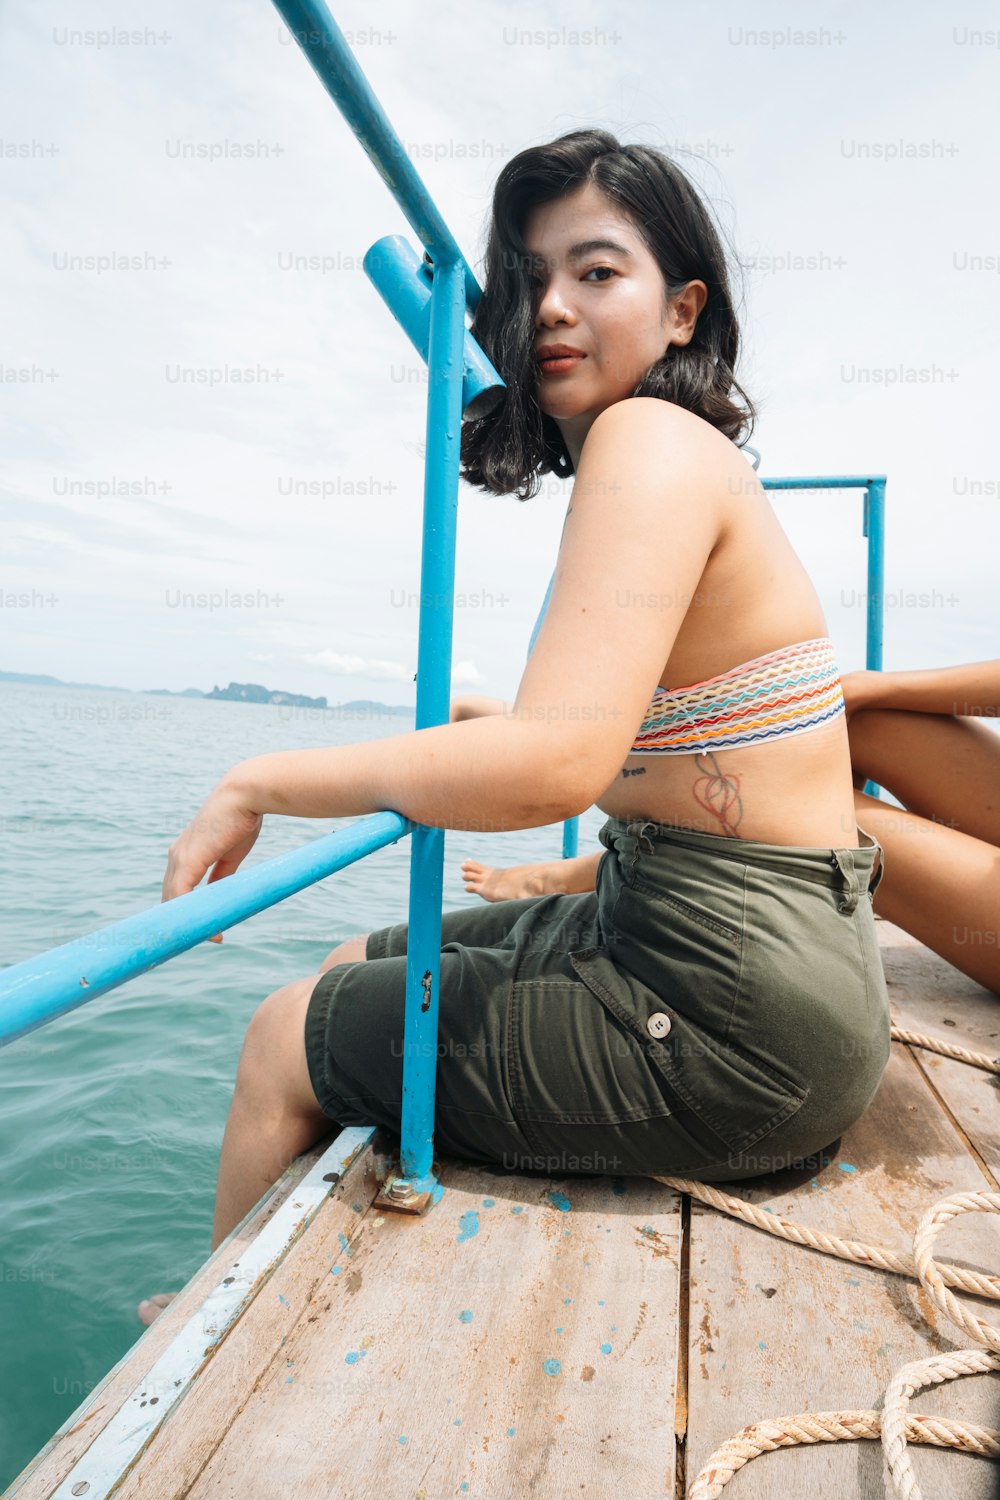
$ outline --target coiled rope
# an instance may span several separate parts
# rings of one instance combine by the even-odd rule
[[[905,1365],[896,1372],[885,1392],[882,1413],[874,1409],[795,1414],[754,1423],[744,1428],[716,1449],[691,1485],[687,1500],[715,1500],[735,1473],[750,1460],[778,1448],[810,1443],[880,1439],[897,1500],[922,1500],[906,1445],[924,1443],[1000,1459],[1000,1431],[926,1415],[908,1414],[907,1403],[915,1392],[966,1374],[1000,1371],[1000,1330],[961,1306],[947,1287],[1000,1301],[1000,1278],[934,1261],[930,1249],[935,1236],[955,1217],[966,1212],[1000,1213],[1000,1193],[964,1192],[937,1201],[922,1217],[913,1236],[913,1257],[901,1256],[886,1248],[843,1239],[784,1218],[709,1185],[682,1178],[657,1175],[656,1180],[773,1235],[858,1264],[918,1279],[938,1308],[961,1327],[979,1347],[937,1355]],[[936,1038],[892,1026],[891,1039],[925,1048],[994,1073],[1000,1073],[1000,1060],[952,1046]]]

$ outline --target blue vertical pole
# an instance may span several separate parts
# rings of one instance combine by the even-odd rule
[[[447,723],[449,719],[457,513],[464,365],[465,271],[460,260],[434,265],[428,354],[429,384],[426,429],[425,481],[417,683],[416,730]],[[412,835],[411,851],[401,1130],[401,1170],[415,1193],[431,1191],[436,1182],[432,1167],[438,1026],[444,838],[444,829],[417,825]]]
[[[885,479],[872,479],[865,491],[863,533],[868,539],[866,667],[870,670],[881,670],[883,659],[884,609],[884,521]]]
[[[866,666],[868,670],[882,670],[884,625],[884,530],[885,478],[871,479],[865,490],[863,518],[863,533],[868,539],[866,648]],[[868,779],[864,789],[867,795],[878,797],[880,788]]]

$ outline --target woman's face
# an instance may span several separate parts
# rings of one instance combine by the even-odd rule
[[[534,207],[525,222],[522,238],[535,263],[530,267],[535,294],[535,355],[549,345],[564,344],[580,352],[558,364],[536,364],[535,398],[543,411],[557,421],[576,464],[587,430],[600,411],[629,395],[670,343],[687,344],[708,291],[703,281],[691,281],[669,310],[665,308],[665,283],[656,261],[630,222],[598,188],[589,184],[564,198]],[[595,240],[613,242],[599,247],[580,248]]]

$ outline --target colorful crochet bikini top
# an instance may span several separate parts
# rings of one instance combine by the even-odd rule
[[[693,754],[757,744],[813,729],[846,712],[839,671],[831,639],[823,636],[777,649],[698,684],[668,689],[657,687],[630,754]]]
[[[813,729],[846,712],[838,666],[831,640],[824,636],[777,649],[698,684],[669,689],[657,687],[630,754],[691,754],[756,744]],[[527,649],[529,657],[548,607],[554,582],[553,573]]]

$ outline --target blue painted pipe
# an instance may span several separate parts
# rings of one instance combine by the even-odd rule
[[[765,489],[785,490],[794,489],[822,489],[855,488],[866,489],[871,485],[878,482],[885,483],[885,476],[829,476],[825,477],[790,478],[763,478],[759,481]]]
[[[866,667],[872,670],[882,670],[883,657],[884,605],[884,537],[885,477],[879,477],[872,480],[866,492],[863,532],[869,541],[867,591],[867,636]]]
[[[0,971],[0,1045],[4,1045],[153,968],[167,960],[407,834],[418,826],[394,812],[385,810],[314,840],[309,844],[117,922]]]
[[[417,730],[449,722],[459,467],[462,410],[465,288],[459,259],[447,264],[435,263],[431,296],[422,563],[417,682]],[[438,1028],[444,837],[443,829],[419,826],[414,829],[411,857],[401,1133],[401,1172],[416,1192],[431,1191],[437,1180],[432,1171],[435,1090]]]
[[[341,112],[436,265],[455,262],[463,268],[467,306],[474,312],[481,297],[481,290],[447,226],[388,119],[337,24],[322,0],[273,0],[276,7],[325,88]]]
[[[428,361],[432,270],[402,235],[385,236],[371,246],[363,261],[364,270],[424,361]],[[487,414],[502,397],[506,385],[469,332],[463,328],[463,371],[462,408],[465,419],[477,419]]]

